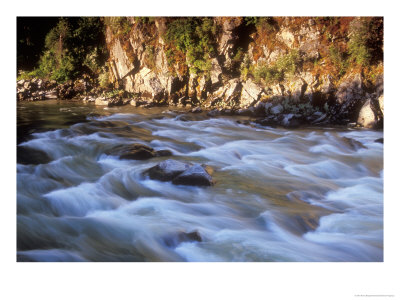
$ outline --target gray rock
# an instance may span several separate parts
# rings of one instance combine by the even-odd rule
[[[265,112],[265,113],[267,116],[270,112],[270,110],[273,106],[273,104],[269,102],[267,102],[267,104],[266,102],[264,106]]]
[[[53,91],[49,91],[44,94],[44,98],[47,99],[57,99],[58,95],[57,96],[57,91],[55,90],[51,90]]]
[[[243,87],[242,89],[240,101],[240,105],[243,107],[247,107],[251,105],[257,101],[262,91],[262,89],[251,80],[249,78],[247,81],[243,83]]]
[[[368,99],[363,106],[360,111],[357,122],[360,125],[366,128],[372,128],[376,125],[377,121],[377,119],[374,112],[372,104],[370,99]]]
[[[168,159],[149,169],[148,170],[147,172],[150,178],[153,179],[163,181],[170,181],[185,171],[189,169],[191,165],[190,164],[170,159]]]
[[[284,109],[282,105],[280,104],[273,106],[270,110],[271,113],[275,115],[278,114],[282,113]]]
[[[379,107],[382,113],[383,115],[384,113],[384,97],[382,94],[378,99]]]
[[[204,167],[199,164],[195,164],[182,173],[180,175],[173,179],[172,183],[178,185],[183,185],[204,186],[209,186],[213,185],[213,181],[211,176]]]
[[[32,84],[28,81],[26,81],[25,83],[24,81],[23,87],[26,89],[30,89],[31,85]]]
[[[101,105],[108,106],[109,101],[104,97],[98,97],[100,98],[96,98],[95,101],[95,105]]]

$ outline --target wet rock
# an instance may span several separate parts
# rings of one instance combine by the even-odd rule
[[[34,149],[24,146],[18,146],[17,149],[17,163],[22,164],[44,164],[48,163],[52,160],[51,159],[45,152],[40,150]]]
[[[195,164],[186,170],[178,176],[177,177],[173,179],[172,183],[178,185],[182,185],[203,186],[209,186],[213,185],[213,181],[211,176],[204,167],[199,164]]]
[[[147,173],[151,179],[155,180],[166,181],[170,181],[172,180],[185,171],[189,169],[191,165],[190,164],[170,159],[169,159],[165,161],[164,161],[153,167],[147,170],[146,174]]]
[[[380,138],[378,139],[377,139],[373,142],[382,143],[383,145],[384,141],[384,138]]]
[[[244,125],[250,125],[250,120],[237,120],[236,123]]]
[[[214,109],[212,110],[207,113],[207,116],[213,117],[221,115],[221,113],[218,109]]]
[[[282,105],[281,104],[277,104],[279,105],[276,105],[270,108],[270,112],[275,115],[282,113],[284,109]]]
[[[254,106],[249,108],[252,112],[253,111],[256,116],[265,116],[266,114],[266,103],[262,102],[263,101],[258,101]]]
[[[171,234],[163,238],[164,244],[168,247],[174,248],[178,246],[180,243],[185,242],[201,242],[202,238],[198,231],[186,232],[182,231],[174,234]]]
[[[325,122],[327,119],[327,114],[325,114],[321,112],[315,112],[314,114],[310,116],[309,120],[311,124],[317,124]]]
[[[292,129],[300,127],[302,125],[306,124],[306,122],[303,116],[302,115],[294,114],[286,114],[282,120],[280,124],[286,128],[290,128]]]
[[[124,153],[119,156],[120,159],[124,159],[143,160],[148,159],[156,156],[156,153],[153,148],[150,147],[145,145],[139,144],[134,144],[124,151]]]
[[[254,109],[253,107],[249,107],[251,108],[241,109],[237,110],[236,113],[237,115],[244,116],[253,116],[254,114]]]
[[[255,120],[255,123],[260,125],[263,126],[273,127],[274,128],[279,124],[277,120],[273,118],[265,118],[263,119],[259,119]]]
[[[180,242],[188,242],[195,241],[200,242],[203,240],[197,230],[192,232],[186,233],[187,232],[182,232],[178,234],[178,238]]]
[[[226,115],[228,116],[233,115],[233,110],[228,108],[225,108],[220,110],[221,115]]]

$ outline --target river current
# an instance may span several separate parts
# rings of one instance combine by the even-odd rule
[[[256,261],[261,262],[310,261],[383,261],[383,144],[374,141],[384,136],[382,131],[339,128],[307,128],[294,130],[244,125],[239,122],[240,117],[226,117],[208,118],[203,114],[192,114],[165,108],[142,109],[133,107],[105,108],[79,102],[45,101],[17,105],[17,261]],[[149,179],[142,172],[168,158],[186,162],[205,164],[212,167],[215,185],[210,187],[183,186]],[[106,152],[114,147],[133,143],[145,144],[157,150],[171,150],[173,157],[157,157],[146,160],[123,160]]]

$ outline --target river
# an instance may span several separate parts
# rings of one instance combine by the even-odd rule
[[[244,117],[227,117],[208,118],[203,114],[184,113],[163,107],[148,109],[127,106],[115,108],[98,107],[80,102],[50,101],[17,103],[17,261],[213,261],[301,262],[372,261],[383,261],[383,144],[374,141],[383,137],[383,132],[374,130],[321,127],[294,130],[244,125],[237,121]],[[149,179],[143,172],[161,161],[172,157],[157,157],[146,160],[122,160],[106,153],[117,145],[127,145],[134,143],[146,144],[157,150],[170,149],[175,160],[207,164],[214,169],[213,178],[216,183],[210,187],[181,186]]]

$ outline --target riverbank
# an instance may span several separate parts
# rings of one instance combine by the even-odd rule
[[[204,105],[191,103],[190,101],[182,100],[177,103],[169,101],[160,101],[150,98],[143,97],[121,90],[105,90],[98,87],[89,79],[81,79],[74,81],[69,81],[63,84],[58,84],[54,81],[48,81],[36,78],[29,80],[19,80],[17,83],[17,101],[36,101],[56,99],[71,100],[93,103],[99,106],[112,107],[128,105],[147,108],[158,106],[170,107],[172,109],[180,109],[184,108],[193,113],[207,112],[207,116],[231,115],[246,116],[262,126],[282,126],[286,128],[298,128],[302,126],[313,125],[344,125],[350,127],[363,127],[379,129],[383,129],[383,95],[379,98],[377,104],[368,99],[360,109],[357,118],[349,119],[339,119],[327,106],[321,109],[308,103],[290,104],[280,101],[264,101],[260,100],[245,108],[239,106],[219,105]]]

